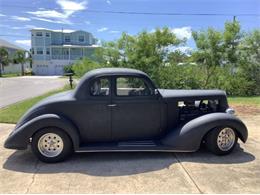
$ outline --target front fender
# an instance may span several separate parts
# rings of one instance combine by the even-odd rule
[[[28,145],[30,139],[35,132],[43,128],[50,127],[56,127],[61,129],[65,131],[70,137],[73,143],[74,149],[77,149],[79,146],[79,133],[76,127],[71,121],[64,117],[54,114],[45,114],[40,116],[39,116],[32,119],[16,129],[12,132],[11,133],[5,142],[4,146],[5,148],[14,149],[26,149]]]
[[[207,114],[200,117],[194,119],[181,126],[180,126],[175,129],[171,130],[161,141],[163,145],[169,146],[176,150],[185,151],[195,151],[199,149],[201,142],[203,138],[208,132],[216,127],[223,126],[227,126],[235,129],[240,139],[244,142],[246,142],[248,136],[248,132],[246,127],[242,121],[238,118],[233,115],[225,113],[210,113],[212,114]]]

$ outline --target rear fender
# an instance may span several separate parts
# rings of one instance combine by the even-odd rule
[[[33,135],[35,133],[39,130],[48,127],[55,127],[59,128],[63,130],[68,134],[72,141],[75,151],[79,146],[79,132],[75,125],[69,120],[67,118],[54,114],[46,114],[39,116],[32,119],[16,129],[10,134],[5,143],[5,147],[7,148],[16,149],[26,149],[28,145],[30,139]]]
[[[161,139],[162,144],[168,146],[173,147],[173,149],[184,151],[195,151],[199,149],[201,143],[204,136],[211,130],[217,127],[222,126],[226,126],[235,129],[238,136],[243,142],[246,142],[248,136],[248,132],[246,127],[242,121],[233,115],[225,113],[210,113],[212,114],[207,114],[192,120],[183,125],[176,128],[169,132],[165,137]]]

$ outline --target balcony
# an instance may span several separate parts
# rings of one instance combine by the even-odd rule
[[[69,55],[71,56],[67,55],[52,55],[52,60],[76,60],[84,58],[83,57],[82,55]]]

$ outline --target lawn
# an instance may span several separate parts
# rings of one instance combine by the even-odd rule
[[[36,103],[45,98],[56,93],[57,93],[71,89],[66,85],[64,88],[55,90],[42,95],[16,103],[4,108],[0,109],[0,123],[17,123],[17,122],[22,115],[31,107]]]
[[[15,77],[22,76],[18,73],[9,73],[7,74],[3,74],[2,77],[3,78]]]
[[[260,96],[255,96],[257,97],[230,97],[229,96],[228,101],[230,104],[241,105],[247,105],[256,106],[260,106]]]

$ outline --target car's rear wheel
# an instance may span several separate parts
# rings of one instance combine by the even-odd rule
[[[64,160],[71,154],[72,150],[72,143],[70,137],[62,130],[57,128],[51,127],[49,128],[43,129],[37,132],[32,138],[32,142],[31,147],[32,145],[32,150],[34,153],[41,161],[49,163],[59,162]]]
[[[219,127],[210,131],[206,137],[206,146],[208,149],[209,150],[215,154],[219,155],[223,155],[228,154],[233,150],[237,142],[238,138],[236,132],[233,128],[227,127]]]

